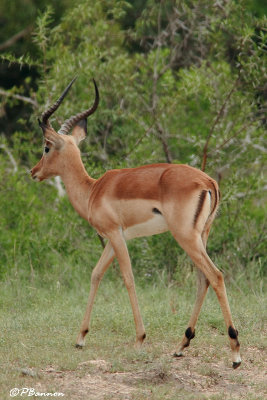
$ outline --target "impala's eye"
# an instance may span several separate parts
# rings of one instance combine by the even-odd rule
[[[45,146],[44,150],[46,154],[47,153],[48,153],[50,149],[48,148],[50,147]]]

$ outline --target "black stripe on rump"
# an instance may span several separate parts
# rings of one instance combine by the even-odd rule
[[[196,212],[194,218],[194,227],[195,227],[198,220],[200,214],[202,210],[204,203],[207,192],[206,190],[203,190],[200,195],[199,198],[199,200]]]
[[[217,206],[218,202],[218,194],[215,186],[213,182],[211,181],[212,184],[214,189],[214,195],[215,197],[214,202],[214,206],[212,211],[211,214],[214,212]]]

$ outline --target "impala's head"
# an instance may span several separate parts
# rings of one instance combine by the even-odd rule
[[[53,129],[49,121],[49,117],[55,112],[65,97],[76,78],[74,78],[66,88],[57,101],[44,112],[39,120],[39,124],[43,132],[44,140],[44,151],[41,159],[36,166],[35,165],[31,171],[32,179],[39,181],[62,174],[63,171],[66,167],[68,160],[71,161],[75,154],[79,154],[78,143],[86,137],[87,117],[94,113],[97,108],[99,101],[99,95],[97,85],[93,79],[95,90],[95,100],[92,107],[71,117],[63,123],[58,132]],[[72,134],[68,136],[68,132],[72,129]]]

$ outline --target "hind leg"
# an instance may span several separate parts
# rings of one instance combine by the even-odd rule
[[[223,275],[216,267],[206,253],[205,244],[202,239],[200,234],[195,230],[193,230],[188,238],[178,236],[173,232],[175,238],[181,246],[187,253],[195,264],[213,288],[217,296],[224,318],[229,337],[230,345],[232,351],[233,367],[236,368],[240,365],[241,361],[239,349],[241,348],[237,338],[239,332],[235,329],[231,314],[226,292]],[[192,316],[189,322],[194,324],[202,303],[197,301],[195,308],[196,312],[192,314]],[[189,327],[186,331],[185,338],[191,340],[194,335],[194,331]],[[206,286],[206,290],[203,282],[202,285],[198,292],[202,294],[201,298],[203,302],[207,289],[207,283]],[[185,347],[186,342],[184,340],[183,347]],[[181,351],[181,345],[178,351]]]
[[[174,354],[175,357],[181,357],[183,354],[183,350],[190,345],[190,340],[194,338],[195,334],[195,326],[196,324],[209,286],[209,282],[201,270],[197,269],[197,292],[196,299],[192,314],[188,323],[187,329],[186,329],[177,351]],[[209,220],[202,234],[202,239],[204,247],[206,248],[207,241],[210,229],[211,224],[213,219]]]
[[[181,342],[178,348],[178,351],[174,353],[174,357],[179,357],[183,355],[183,350],[190,345],[190,340],[194,338],[195,334],[195,326],[197,322],[200,311],[204,300],[209,286],[209,282],[201,270],[197,269],[197,292],[196,299],[193,311],[189,321],[188,326],[185,332]]]

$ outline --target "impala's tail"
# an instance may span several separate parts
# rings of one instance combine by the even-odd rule
[[[203,189],[200,193],[199,198],[194,216],[193,225],[201,234],[208,228],[208,232],[210,226],[216,215],[219,206],[220,194],[218,186],[216,181],[210,180],[210,189]]]

